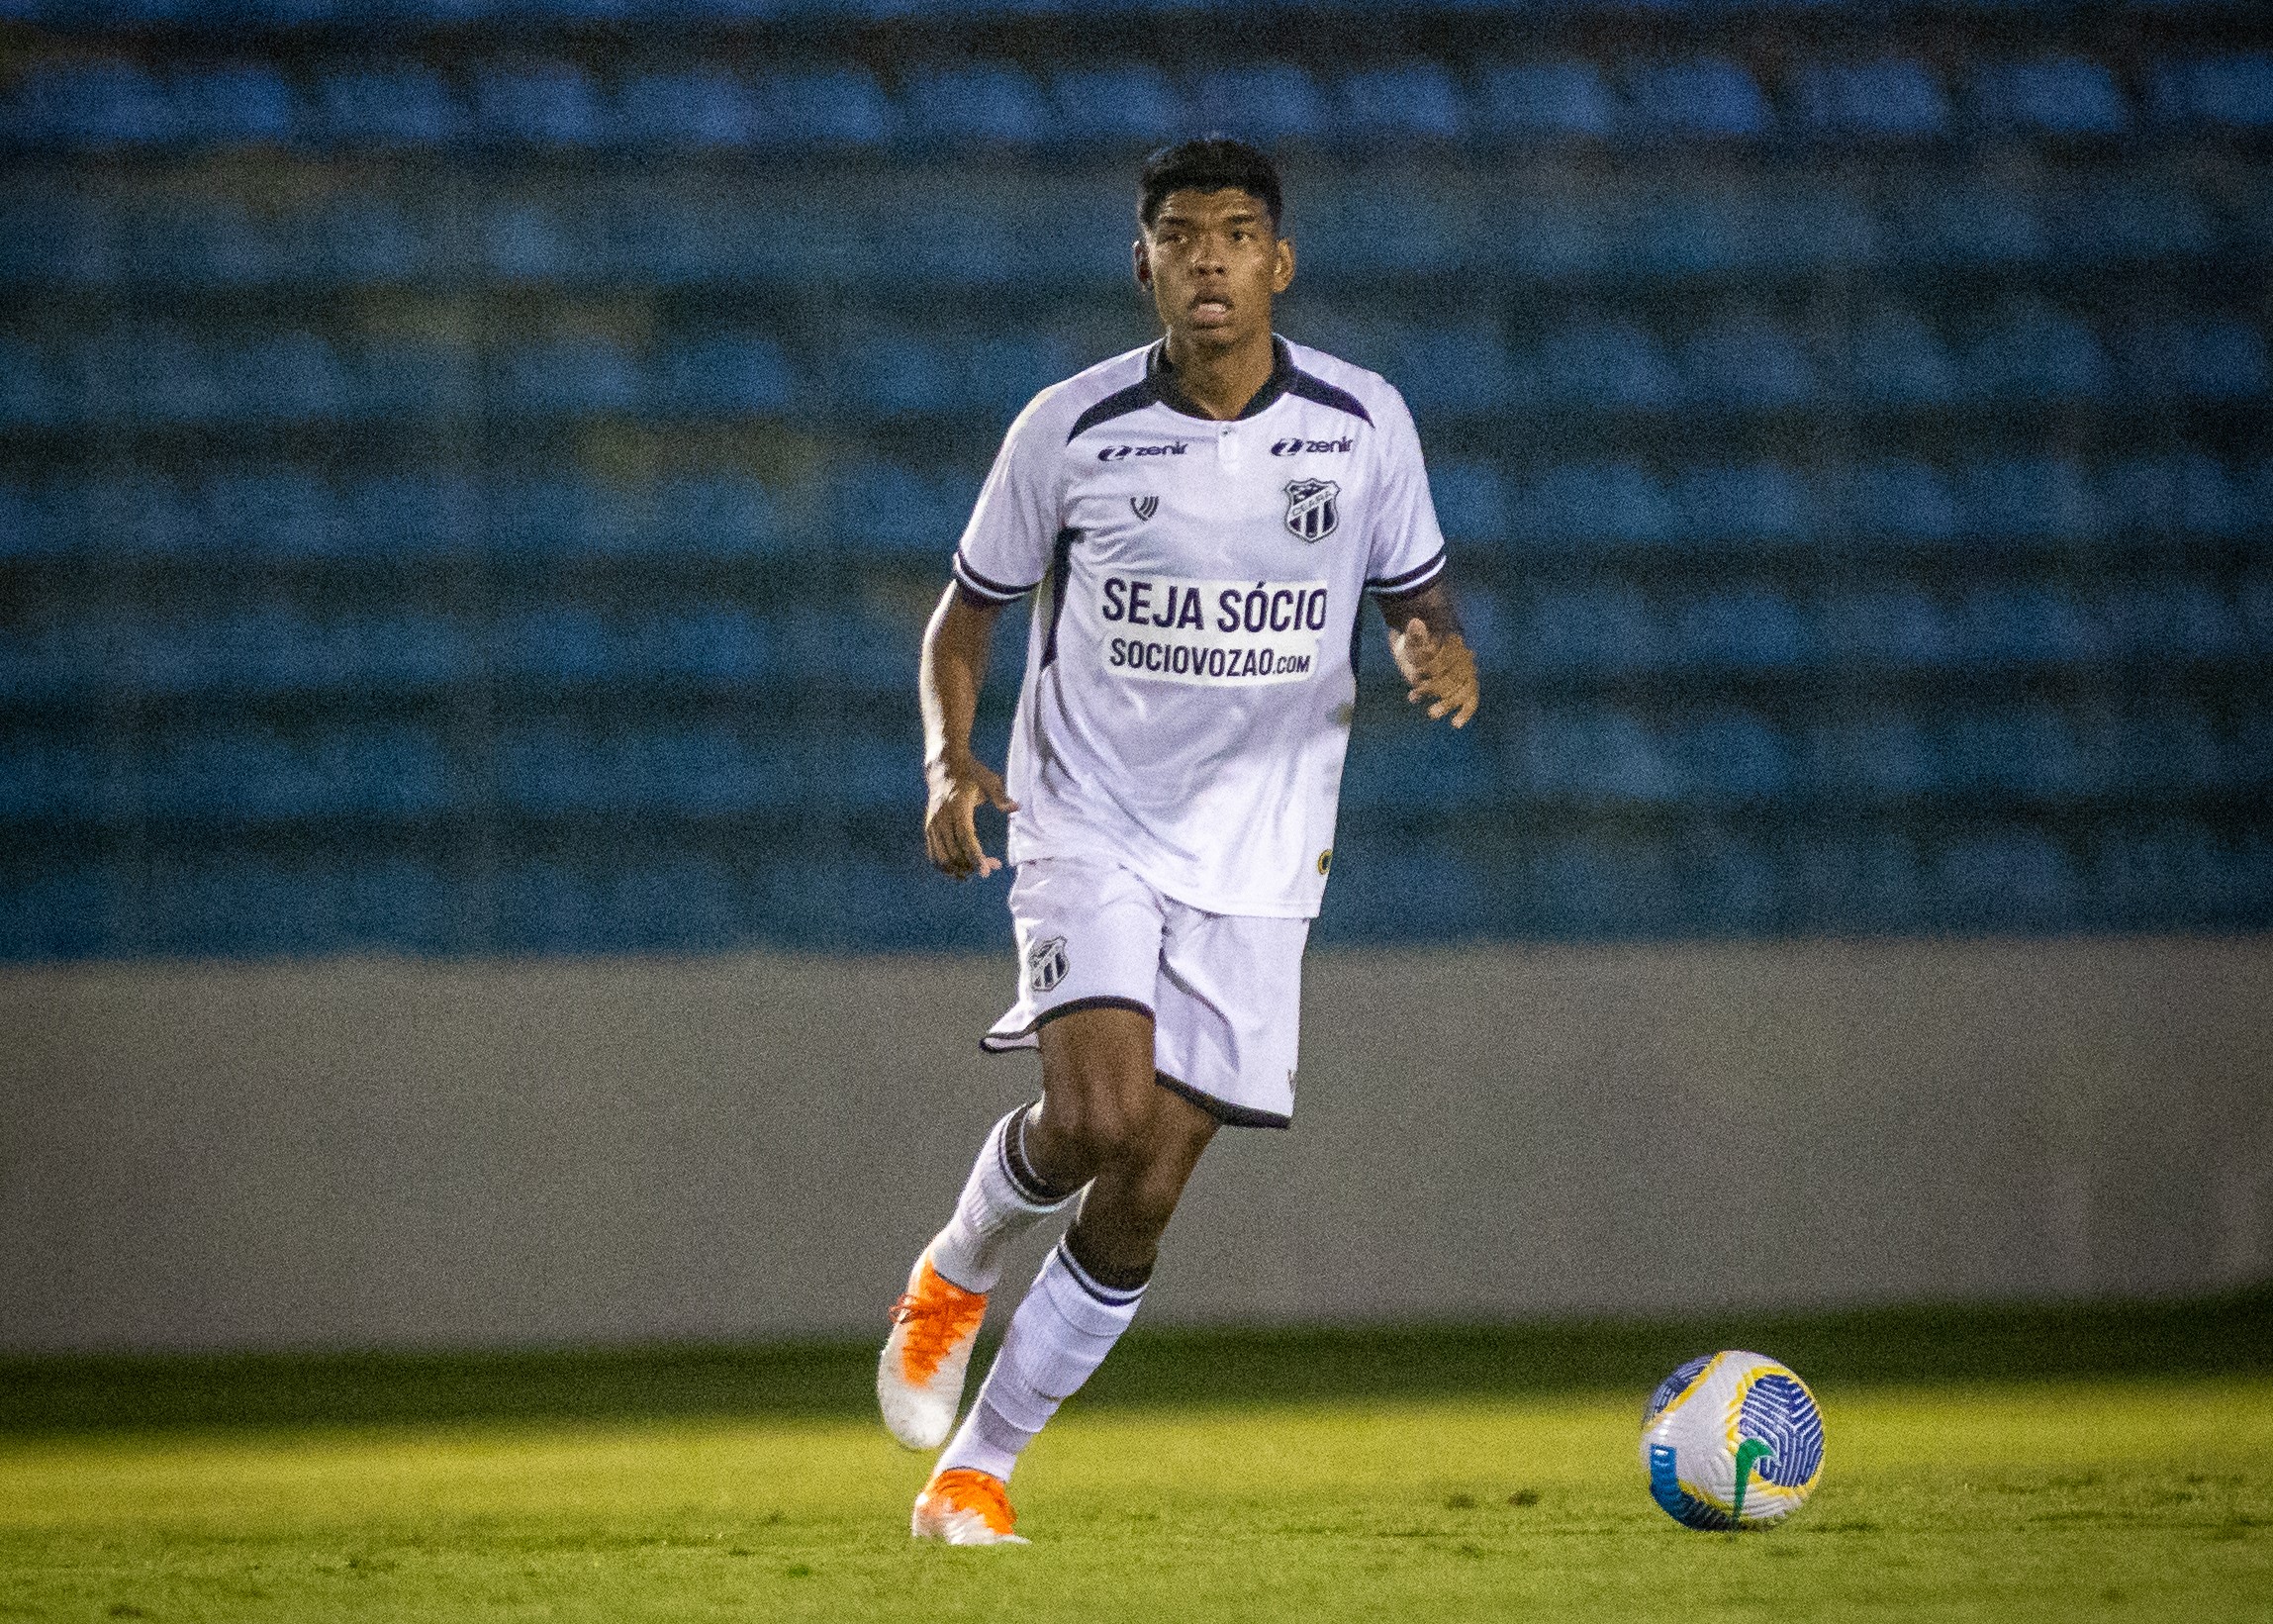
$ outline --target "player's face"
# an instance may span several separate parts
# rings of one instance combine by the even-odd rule
[[[1154,222],[1135,245],[1136,279],[1151,291],[1164,325],[1182,339],[1210,347],[1233,347],[1270,333],[1272,300],[1289,285],[1294,267],[1293,244],[1278,237],[1264,204],[1244,190],[1179,190],[1166,197]]]

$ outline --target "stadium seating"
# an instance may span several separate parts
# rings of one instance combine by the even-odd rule
[[[1301,262],[1282,330],[1384,373],[1414,407],[1488,703],[1459,736],[1403,715],[1369,610],[1336,873],[1320,941],[1902,931],[2263,928],[2273,916],[2273,460],[2265,264],[2273,244],[2273,51],[2246,7],[1937,4],[1527,9],[1490,0],[1367,11],[1368,50],[1336,55],[1263,5],[1215,7],[1203,54],[1175,43],[1194,6],[1103,15],[1052,0],[911,9],[886,0],[20,0],[0,123],[12,182],[0,204],[0,954],[703,951],[760,941],[823,950],[999,947],[999,898],[928,881],[916,853],[915,642],[1001,430],[1038,390],[1154,331],[1128,273],[1132,164],[1153,145],[1211,127],[1279,145]],[[980,731],[997,755],[1022,666],[1016,611],[992,662]]]

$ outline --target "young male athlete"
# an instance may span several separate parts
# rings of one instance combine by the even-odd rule
[[[1294,275],[1294,246],[1279,235],[1281,184],[1272,159],[1242,143],[1210,139],[1157,153],[1142,173],[1134,275],[1155,301],[1166,336],[1042,392],[1012,425],[953,559],[954,579],[926,629],[921,668],[931,861],[958,879],[994,873],[973,819],[981,798],[1006,812],[1019,977],[1016,1003],[982,1039],[986,1049],[1040,1048],[1043,1096],[994,1125],[948,1222],[917,1259],[880,1362],[878,1391],[887,1427],[909,1448],[948,1446],[913,1508],[912,1533],[961,1545],[1017,1541],[1005,1484],[1022,1450],[1101,1361],[1138,1309],[1163,1232],[1196,1161],[1221,1123],[1285,1127],[1294,1104],[1300,959],[1325,887],[1355,689],[1352,661],[1359,598],[1377,597],[1411,700],[1463,726],[1478,706],[1476,673],[1446,590],[1444,553],[1411,418],[1398,392],[1376,375],[1274,335],[1271,305]],[[1009,1238],[1070,1206],[1074,1219],[1019,1304],[975,1404],[950,1443],[968,1363]],[[999,609],[1035,593],[1006,784],[971,753],[973,716]]]

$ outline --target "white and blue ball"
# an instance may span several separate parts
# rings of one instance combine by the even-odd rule
[[[1656,1503],[1686,1527],[1710,1530],[1761,1527],[1783,1519],[1805,1502],[1821,1476],[1825,1432],[1816,1398],[1797,1375],[1776,1361],[1745,1351],[1726,1351],[1685,1362],[1655,1389],[1644,1415],[1640,1454]]]

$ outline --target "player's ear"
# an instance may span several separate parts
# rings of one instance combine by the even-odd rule
[[[1135,281],[1140,287],[1149,291],[1152,283],[1152,272],[1146,240],[1141,237],[1132,241],[1132,268]]]
[[[1291,283],[1295,268],[1295,248],[1290,239],[1280,238],[1276,242],[1277,251],[1273,282],[1273,293],[1283,293]]]

